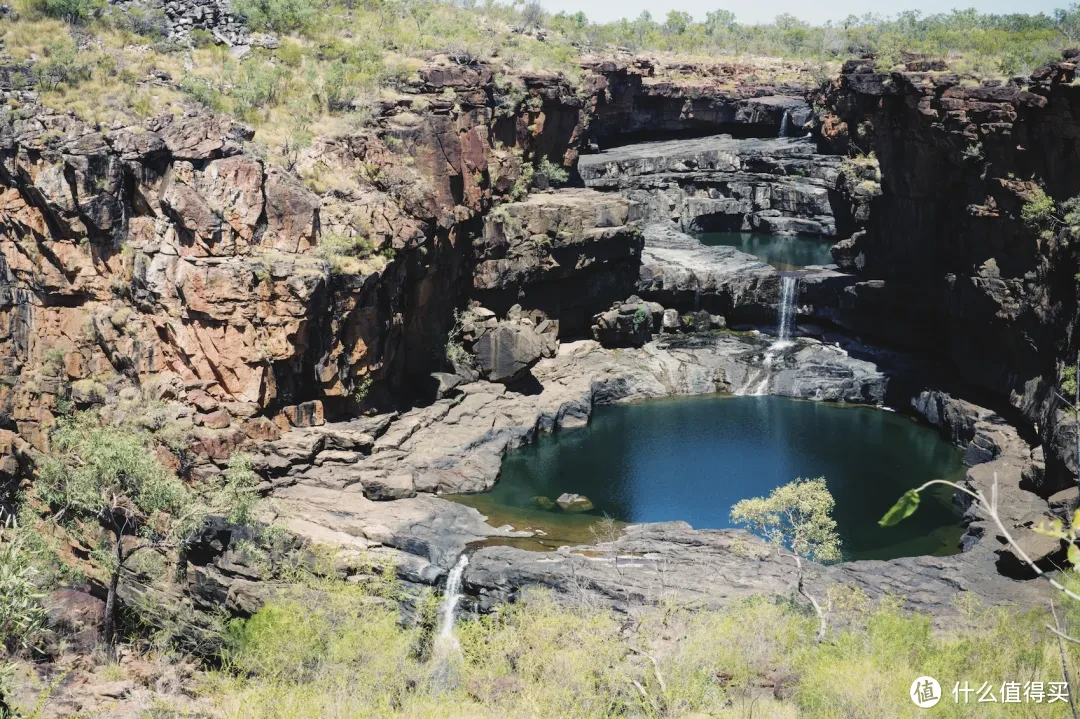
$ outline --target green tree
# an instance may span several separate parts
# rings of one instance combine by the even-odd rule
[[[669,35],[673,35],[677,36],[685,33],[692,22],[692,17],[689,13],[671,10],[667,15],[664,25],[664,32]]]
[[[723,9],[707,12],[704,25],[706,34],[710,36],[718,36],[732,31],[735,27],[737,23],[735,13],[729,10]]]
[[[842,557],[841,542],[832,513],[836,502],[827,488],[824,477],[813,479],[797,479],[772,491],[769,496],[743,500],[734,505],[731,512],[731,522],[746,526],[762,536],[794,560],[797,570],[797,589],[810,603],[819,617],[819,640],[824,638],[826,627],[824,614],[815,598],[807,592],[804,586],[803,559],[824,563],[839,561]]]
[[[95,520],[106,530],[108,539],[97,555],[110,575],[101,635],[110,654],[114,652],[117,591],[122,572],[134,555],[145,550],[181,549],[200,527],[209,508],[190,493],[178,478],[157,460],[149,447],[149,436],[128,427],[101,424],[93,412],[82,412],[71,418],[60,420],[50,437],[51,452],[39,463],[36,489],[56,510],[61,519]]]

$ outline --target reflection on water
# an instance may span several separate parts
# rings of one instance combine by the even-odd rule
[[[866,407],[841,406],[776,397],[707,396],[661,400],[598,408],[589,427],[559,433],[506,456],[498,483],[491,493],[455,498],[491,516],[494,525],[540,528],[548,534],[540,540],[549,546],[590,540],[589,525],[605,514],[626,522],[683,520],[698,528],[728,528],[730,507],[743,498],[761,496],[798,477],[824,476],[836,500],[835,517],[849,558],[887,558],[957,552],[962,518],[948,488],[925,498],[918,512],[897,527],[881,528],[876,522],[905,490],[933,478],[959,479],[963,472],[960,452],[931,430],[897,414]],[[570,515],[537,507],[535,496],[554,498],[565,492],[585,494],[596,506],[589,515]]]
[[[830,251],[833,241],[789,235],[774,235],[745,232],[711,232],[694,235],[704,244],[711,246],[731,246],[757,257],[780,270],[796,270],[811,265],[833,264],[833,259]]]

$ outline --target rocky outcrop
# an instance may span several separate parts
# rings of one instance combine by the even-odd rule
[[[645,213],[651,221],[673,221],[684,231],[722,231],[737,230],[846,237],[856,229],[852,199],[841,190],[841,157],[817,154],[814,144],[807,140],[779,139],[738,140],[724,135],[702,138],[630,145],[579,158],[579,173],[588,187],[609,191],[617,190],[646,208]]]
[[[556,552],[544,554],[508,547],[485,547],[472,554],[464,575],[464,585],[480,610],[490,609],[497,603],[514,599],[522,587],[545,586],[554,588],[572,600],[589,600],[623,610],[642,604],[657,605],[674,600],[714,608],[755,595],[795,595],[797,579],[791,560],[757,537],[738,530],[695,530],[682,521],[629,526],[616,540],[585,547],[564,547]],[[1012,581],[997,574],[987,551],[980,556],[919,557],[885,561],[855,561],[827,567],[807,564],[807,591],[821,598],[831,585],[855,586],[873,599],[901,597],[906,609],[931,615],[938,626],[954,625],[962,610],[956,600],[967,594],[988,606],[1011,605],[1030,606],[1044,600],[1044,588],[1037,584]]]
[[[819,118],[819,142],[824,149],[876,154],[881,176],[881,195],[874,200],[868,231],[844,248],[845,263],[860,279],[850,291],[864,313],[891,317],[885,323],[860,322],[859,331],[868,339],[917,349],[950,362],[965,379],[1018,410],[1039,435],[1047,450],[1043,492],[1050,493],[1076,483],[1068,440],[1058,441],[1072,426],[1053,394],[1063,358],[1072,363],[1077,347],[1071,331],[1077,313],[1074,278],[1078,265],[1074,252],[1057,235],[1024,225],[1019,211],[1038,184],[1059,201],[1080,194],[1080,183],[1071,169],[1080,158],[1076,142],[1078,90],[1073,84],[1075,65],[1071,60],[1044,67],[1022,81],[983,81],[949,72],[878,72],[870,61],[850,61],[817,101],[828,110]]]
[[[816,84],[802,64],[777,61],[773,68],[732,63],[671,63],[655,58],[627,56],[586,59],[582,65],[596,75],[592,88],[594,97],[589,130],[591,140],[605,150],[614,145],[677,134],[711,134],[727,132],[743,137],[777,137],[787,114],[790,131],[799,134],[812,115],[806,99],[808,88]],[[794,82],[770,82],[760,78],[771,75],[800,78]]]
[[[522,379],[542,357],[554,357],[558,350],[558,337],[559,324],[547,319],[541,312],[524,313],[518,304],[509,311],[506,320],[498,320],[490,310],[478,307],[472,308],[463,319],[462,335],[472,355],[475,368],[480,377],[492,382],[509,383]]]
[[[592,314],[629,293],[636,278],[641,249],[641,240],[636,226],[637,206],[618,196],[578,188],[532,195],[524,201],[503,203],[485,217],[484,234],[472,245],[475,262],[472,297],[499,313],[517,303],[529,310],[539,310],[560,321],[562,329],[572,333],[587,329]]]
[[[431,100],[431,111],[417,114],[393,104],[383,107],[374,127],[352,135],[319,139],[297,159],[295,172],[287,172],[245,152],[251,129],[201,111],[103,130],[38,105],[33,90],[9,90],[0,130],[0,230],[0,309],[6,330],[0,341],[4,377],[0,400],[21,435],[35,443],[69,396],[85,407],[138,388],[194,407],[193,422],[209,434],[192,447],[220,458],[241,445],[274,438],[264,419],[288,427],[321,413],[330,419],[358,411],[360,401],[387,403],[413,385],[406,380],[446,368],[439,353],[472,277],[468,237],[494,198],[509,192],[521,170],[524,152],[568,156],[576,135],[558,128],[581,126],[581,101],[557,76],[530,76],[525,94],[541,101],[497,111],[490,70],[437,60],[422,69],[415,93]],[[606,246],[588,260],[570,247],[554,251],[555,264],[603,264],[617,256],[635,264],[639,243],[628,224],[628,203],[612,196],[600,202],[584,197],[553,205],[561,210],[577,207],[579,225],[553,225],[553,243]],[[361,257],[333,254],[355,237]],[[504,146],[496,148],[490,133],[497,130]],[[535,130],[549,122],[551,133]]]
[[[634,295],[623,302],[614,304],[610,310],[596,315],[593,319],[592,332],[593,338],[606,347],[640,347],[650,340],[654,332],[660,329],[664,308],[656,303],[646,303]]]

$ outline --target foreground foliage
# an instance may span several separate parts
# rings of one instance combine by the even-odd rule
[[[447,661],[430,656],[427,624],[402,629],[395,608],[373,600],[355,587],[328,584],[317,590],[275,602],[231,630],[227,670],[209,676],[203,688],[227,717],[553,717],[685,717],[697,711],[712,716],[796,717],[911,716],[917,711],[907,695],[913,678],[926,674],[938,678],[947,696],[935,709],[936,716],[1018,716],[1015,706],[956,704],[950,695],[954,682],[992,683],[997,691],[1003,681],[1061,681],[1060,655],[1043,630],[1040,615],[961,608],[954,624],[968,628],[935,633],[928,617],[905,614],[892,602],[874,604],[856,590],[832,591],[826,605],[836,629],[825,643],[815,642],[815,618],[789,602],[754,599],[717,612],[671,605],[632,619],[598,607],[562,605],[549,591],[526,592],[522,600],[491,615],[458,623],[461,657]],[[1067,703],[1038,705],[1039,717],[1068,716]],[[1068,661],[1074,672],[1080,655],[1071,647]]]

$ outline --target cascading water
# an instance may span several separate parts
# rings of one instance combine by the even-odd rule
[[[448,575],[443,601],[440,611],[440,628],[437,640],[437,646],[445,651],[450,648],[458,650],[459,646],[453,632],[457,607],[462,597],[461,591],[463,574],[468,562],[468,556],[463,553]]]
[[[789,112],[785,110],[783,114],[778,137],[781,138],[786,138],[790,136],[791,128],[791,121]]]
[[[781,285],[778,328],[777,329],[779,342],[786,342],[790,341],[793,327],[795,311],[794,306],[797,284],[797,277],[786,275],[781,277]]]

